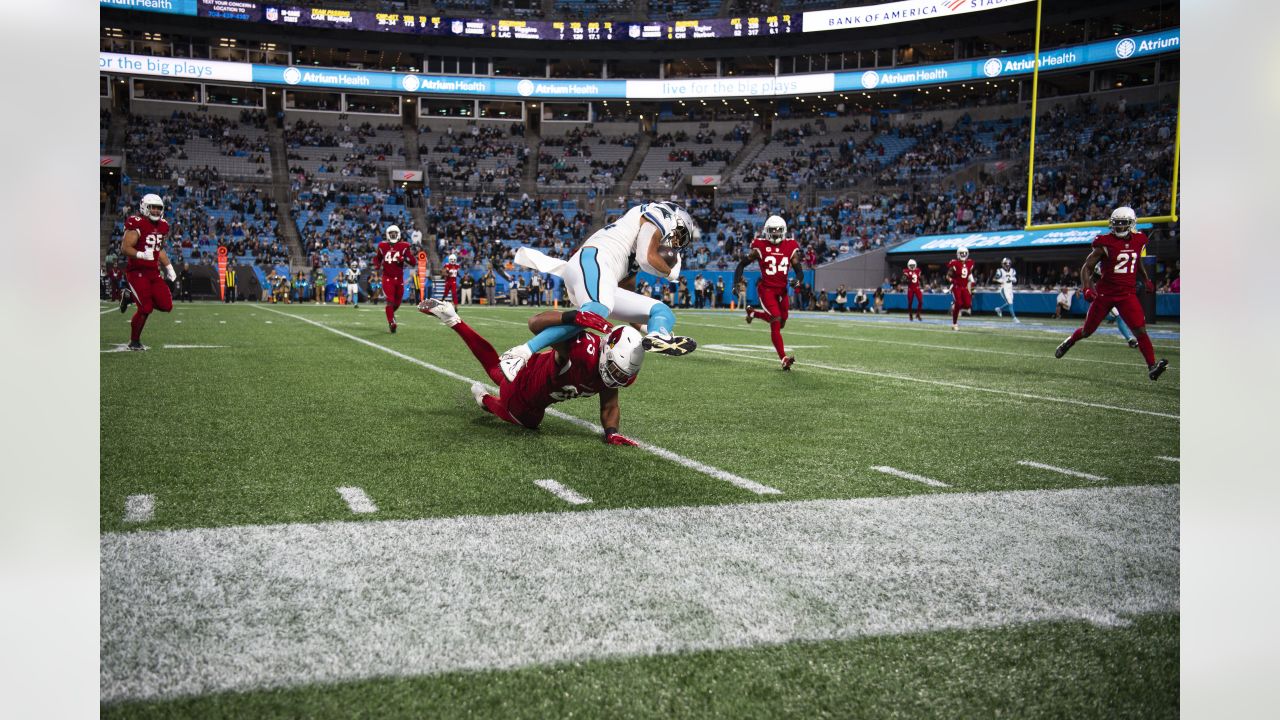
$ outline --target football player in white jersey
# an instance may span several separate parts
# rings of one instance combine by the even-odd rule
[[[1020,324],[1013,307],[1014,297],[1013,287],[1017,282],[1016,273],[1009,258],[1002,258],[1001,267],[996,270],[994,279],[999,287],[999,292],[1005,303],[995,308],[997,316],[1003,317],[1003,310],[1007,308],[1014,323]]]
[[[347,285],[347,297],[348,301],[353,307],[358,308],[359,296],[359,274],[357,262],[352,261],[349,267],[345,272],[345,278]]]
[[[654,299],[619,286],[639,269],[674,282],[680,277],[681,261],[678,251],[696,241],[701,233],[686,209],[666,201],[645,203],[631,208],[617,220],[596,231],[566,262],[548,257],[530,248],[520,248],[515,255],[516,264],[562,277],[570,302],[578,309],[630,323],[645,323],[647,330],[643,345],[646,350],[676,356],[686,355],[697,347],[693,338],[672,335],[675,317],[670,307]],[[530,340],[507,351],[501,356],[501,366],[505,377],[512,380],[532,355],[577,333],[581,328],[571,325],[559,325],[542,330]],[[676,251],[674,263],[669,263],[658,252],[665,247]]]

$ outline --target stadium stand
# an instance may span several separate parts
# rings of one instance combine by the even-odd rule
[[[271,175],[270,151],[265,132],[265,114],[243,109],[233,116],[212,112],[173,112],[162,116],[139,114],[131,115],[126,142],[126,159],[133,174],[153,178],[169,178],[199,170],[213,173],[216,177],[269,179]]]

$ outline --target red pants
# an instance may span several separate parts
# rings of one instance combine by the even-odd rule
[[[137,312],[146,315],[157,309],[163,312],[170,312],[174,306],[170,289],[158,270],[133,270],[126,273],[127,282],[133,293],[137,307]]]
[[[962,287],[956,284],[952,290],[954,305],[956,309],[971,309],[972,299],[971,293],[968,287]]]
[[[447,279],[445,283],[444,294],[444,298],[448,301],[452,302],[456,305],[460,302],[458,296],[458,287],[456,279]]]
[[[772,320],[777,320],[783,325],[789,316],[789,293],[786,287],[780,289],[767,287],[758,282],[756,288],[761,306]]]
[[[1145,327],[1145,314],[1135,293],[1117,296],[1098,296],[1089,306],[1082,330],[1082,336],[1086,337],[1094,333],[1107,316],[1113,307],[1117,309],[1121,318],[1133,331]]]
[[[922,289],[918,286],[913,287],[908,287],[907,293],[908,311],[909,315],[912,313],[913,301],[918,301],[919,306],[915,311],[917,314],[923,310],[923,294]]]
[[[397,309],[401,305],[404,292],[404,288],[403,281],[395,278],[383,277],[383,289],[387,302],[387,306],[393,311]]]

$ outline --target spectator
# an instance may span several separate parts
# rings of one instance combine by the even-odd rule
[[[1060,319],[1065,314],[1070,314],[1070,309],[1072,297],[1071,291],[1065,286],[1060,286],[1056,301],[1055,319]]]

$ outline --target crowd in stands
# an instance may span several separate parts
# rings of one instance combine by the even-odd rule
[[[354,127],[349,124],[334,127],[300,119],[285,127],[284,136],[288,151],[289,171],[291,175],[310,178],[313,172],[298,161],[321,161],[313,173],[336,174],[344,178],[376,178],[378,166],[373,163],[404,156],[403,148],[388,142],[378,142],[377,131],[400,131],[402,126],[382,124],[375,126],[367,122]],[[333,152],[319,155],[298,153],[299,148],[332,148]]]
[[[188,112],[176,111],[165,117],[131,114],[125,143],[127,164],[132,175],[142,177],[167,179],[174,176],[176,168],[187,164],[172,162],[176,160],[189,160],[186,143],[197,138],[208,140],[221,155],[246,158],[250,163],[262,165],[256,174],[270,176],[269,149],[265,136],[258,132],[252,136],[244,134],[242,126],[265,129],[266,117],[262,112],[243,110],[238,120],[206,112]]]
[[[385,190],[375,184],[316,182],[298,188],[292,210],[308,264],[313,267],[346,267],[351,261],[367,263],[388,225],[395,224],[401,228],[404,237],[408,238],[414,229],[411,216],[406,207],[406,194],[399,189]]]
[[[610,190],[626,168],[627,160],[621,157],[611,160],[593,158],[592,145],[603,145],[635,147],[638,135],[615,135],[603,136],[598,130],[591,128],[576,128],[562,135],[549,135],[543,139],[538,159],[538,186],[571,185],[589,187],[598,192]],[[578,162],[578,158],[588,159],[586,163]],[[617,153],[609,153],[610,157],[616,157]]]
[[[516,123],[507,128],[474,125],[456,132],[452,125],[442,132],[433,132],[429,125],[419,129],[419,154],[425,164],[431,182],[451,189],[470,190],[493,189],[509,191],[518,190],[520,180],[531,151],[524,139],[524,125]]]

